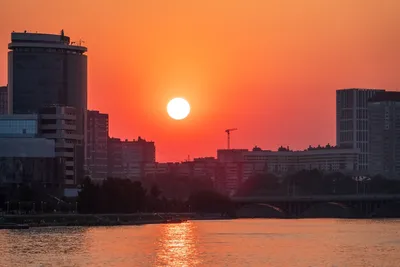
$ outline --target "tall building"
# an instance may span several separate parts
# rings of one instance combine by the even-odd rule
[[[127,161],[134,162],[140,162],[144,163],[155,162],[155,146],[154,142],[145,140],[140,137],[137,138],[139,139],[130,141],[128,140],[123,141],[122,144],[123,155],[126,159]]]
[[[7,90],[8,90],[7,86],[0,86],[0,114],[8,114],[8,94]]]
[[[108,159],[109,177],[116,178],[120,178],[134,180],[139,180],[143,177],[144,173],[144,165],[147,163],[155,163],[155,144],[139,137],[138,140],[134,140],[130,141],[128,140],[122,141],[116,138],[110,138],[108,142]]]
[[[65,176],[64,185],[67,187],[76,185],[81,177],[80,174],[83,173],[83,165],[79,164],[85,159],[81,158],[83,154],[83,135],[77,133],[77,127],[76,125],[77,117],[75,108],[71,107],[57,106],[52,106],[48,107],[42,108],[39,111],[39,136],[45,138],[55,140],[55,156],[62,159],[65,161],[65,170],[64,168]]]
[[[155,147],[154,142],[150,142],[138,136],[138,140],[131,140],[133,141],[126,140],[122,142],[122,164],[123,178],[133,180],[140,180],[143,176],[143,164],[147,163],[151,163],[155,162]]]
[[[385,90],[375,89],[367,89],[352,88],[348,89],[336,90],[336,141],[338,146],[356,148],[360,149],[359,159],[358,162],[359,170],[367,172],[368,168],[368,152],[369,150],[368,145],[369,141],[368,128],[368,99],[369,99],[379,92],[385,92]]]
[[[377,94],[368,102],[369,122],[369,147],[370,151],[369,162],[369,170],[372,175],[380,174],[390,179],[400,179],[400,92],[386,92]]]
[[[70,41],[70,38],[61,31],[60,35],[54,34],[28,33],[19,33],[15,32],[11,33],[11,43],[7,46],[10,50],[8,53],[8,108],[10,114],[17,114],[36,113],[42,108],[50,105],[54,105],[74,107],[76,111],[76,134],[85,136],[85,130],[87,103],[87,56],[85,55],[87,48]],[[79,150],[82,154],[77,157],[82,160],[76,164],[80,165],[78,171],[83,170],[77,176],[84,177],[83,168],[85,157],[85,139],[79,145],[83,147]]]
[[[104,114],[97,111],[88,111],[87,116],[87,149],[86,166],[86,170],[88,175],[93,181],[97,182],[101,182],[107,178],[107,171],[108,159],[107,155],[108,151],[107,147],[109,127],[108,126],[108,114]]]

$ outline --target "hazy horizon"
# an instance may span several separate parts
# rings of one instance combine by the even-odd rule
[[[264,149],[275,149],[281,145],[301,150],[311,145],[335,144],[335,90],[343,88],[380,88],[397,91],[399,83],[396,65],[400,58],[399,44],[400,18],[398,14],[400,1],[376,1],[362,0],[326,2],[311,0],[304,3],[293,0],[275,2],[258,0],[212,1],[129,1],[119,4],[115,1],[84,1],[72,0],[67,3],[45,0],[31,1],[16,0],[3,2],[0,12],[2,22],[0,26],[0,86],[7,84],[7,48],[12,31],[59,33],[62,28],[72,41],[83,39],[88,49],[88,107],[109,114],[110,124],[110,136],[135,140],[138,136],[155,141],[158,161],[180,161],[190,157],[215,156],[217,148],[226,148],[226,128],[239,128],[232,135],[231,148],[252,148],[255,144]],[[166,111],[167,102],[174,97],[185,97],[191,105],[191,113],[187,119],[176,121],[169,118]]]

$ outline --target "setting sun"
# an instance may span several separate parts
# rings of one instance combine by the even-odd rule
[[[188,102],[185,99],[181,98],[175,98],[171,100],[170,100],[167,106],[167,111],[170,117],[176,120],[181,120],[187,117],[190,112],[190,106]]]

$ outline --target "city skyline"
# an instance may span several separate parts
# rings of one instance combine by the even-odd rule
[[[0,27],[0,85],[7,85],[7,49],[11,31],[23,31],[57,33],[62,29],[75,41],[83,39],[88,49],[88,108],[110,114],[110,135],[124,139],[140,135],[156,142],[158,161],[180,161],[186,158],[215,155],[217,149],[226,147],[226,137],[224,130],[233,127],[240,128],[232,136],[232,148],[250,148],[257,145],[264,149],[274,149],[281,145],[302,149],[312,145],[335,144],[335,90],[342,88],[381,88],[392,91],[398,88],[396,65],[399,54],[396,45],[398,37],[394,33],[400,29],[396,13],[399,3],[390,0],[384,5],[362,2],[365,8],[358,10],[360,1],[317,4],[311,1],[304,6],[292,1],[274,5],[260,2],[248,6],[237,1],[211,4],[209,0],[193,6],[183,3],[179,5],[140,3],[127,3],[123,6],[116,6],[110,3],[94,6],[89,3],[80,4],[80,10],[55,3],[25,3],[21,5],[15,1],[5,3],[4,23]],[[178,96],[185,97],[192,105],[192,112],[186,120],[179,122],[167,118],[166,107],[168,100]],[[110,17],[110,23],[100,26],[95,22],[105,15]],[[88,23],[82,23],[89,15],[89,9],[92,14]],[[40,6],[34,15],[28,10]],[[58,14],[56,24],[53,17],[46,14]]]

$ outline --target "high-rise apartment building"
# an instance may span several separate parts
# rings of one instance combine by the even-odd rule
[[[107,163],[108,167],[108,173],[107,177],[114,178],[122,178],[122,143],[120,139],[116,138],[108,138],[107,149],[108,153],[107,154],[108,159]]]
[[[60,34],[22,33],[15,32],[11,33],[11,42],[8,46],[9,50],[8,55],[8,109],[10,114],[19,114],[36,113],[42,108],[51,105],[67,106],[75,108],[76,124],[76,134],[85,136],[85,131],[87,104],[87,56],[85,55],[87,48],[77,43],[71,42],[69,37],[64,35],[62,30]],[[84,174],[83,169],[85,157],[85,137],[83,141],[77,145],[82,147],[76,150],[83,154],[78,156],[79,162],[76,162],[77,166],[78,176],[83,178]]]
[[[108,123],[108,114],[104,114],[97,111],[88,111],[87,116],[87,147],[86,168],[87,174],[93,181],[97,182],[101,182],[107,178],[108,173],[107,167],[108,163],[108,159],[107,155],[108,151],[107,145],[108,141],[108,134],[109,130]]]
[[[0,114],[8,114],[8,94],[7,90],[8,90],[7,86],[0,86]]]
[[[377,94],[368,102],[369,122],[369,147],[370,151],[369,162],[369,170],[372,175],[382,175],[390,179],[400,179],[400,92],[386,92]]]
[[[127,161],[134,162],[145,162],[143,163],[155,162],[155,146],[154,142],[145,140],[140,137],[137,138],[139,139],[130,141],[131,140],[126,140],[122,142],[122,146],[123,154]]]
[[[155,146],[154,142],[150,142],[143,139],[139,137],[138,140],[134,140],[130,141],[128,140],[122,141],[116,138],[110,138],[108,144],[108,159],[109,177],[116,178],[120,178],[134,180],[139,180],[143,177],[144,173],[143,166],[147,163],[155,163]]]
[[[62,159],[65,161],[65,179],[64,183],[67,187],[76,185],[81,178],[80,174],[83,173],[83,165],[79,164],[82,160],[83,150],[82,141],[83,143],[83,135],[77,133],[77,127],[76,125],[77,117],[75,108],[71,107],[57,106],[50,106],[39,110],[40,113],[39,118],[39,136],[49,139],[55,140],[55,156]]]
[[[384,90],[351,88],[349,89],[336,90],[336,142],[339,147],[348,147],[360,149],[358,164],[359,170],[367,172],[368,168],[369,141],[368,112],[368,100],[373,97],[377,93],[386,91]]]

